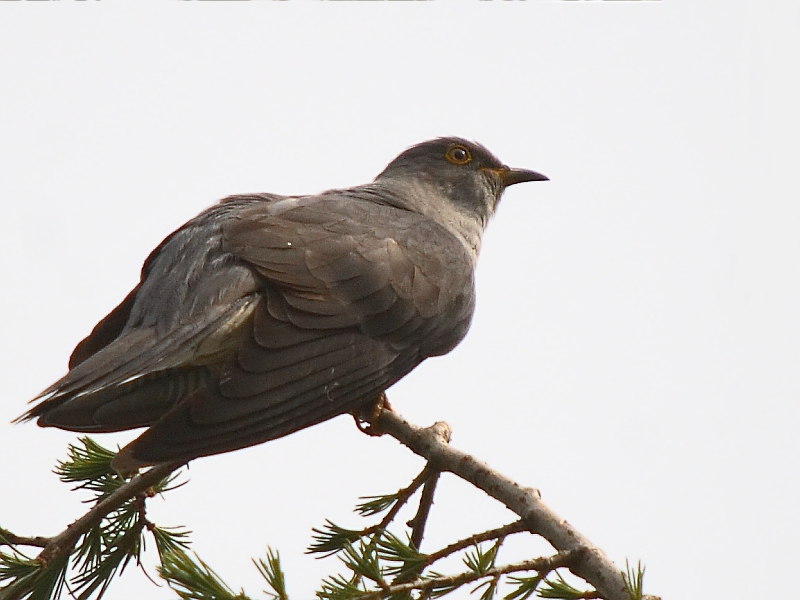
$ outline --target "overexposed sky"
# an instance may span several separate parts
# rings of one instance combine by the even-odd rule
[[[647,564],[646,591],[669,598],[778,598],[796,587],[800,402],[800,111],[800,5],[793,3],[528,3],[311,3],[5,4],[0,8],[0,198],[3,247],[0,293],[3,399],[0,405],[0,524],[24,536],[55,534],[86,509],[50,471],[75,434],[10,423],[28,400],[63,374],[72,348],[135,285],[143,259],[168,233],[223,196],[240,192],[308,193],[367,182],[406,146],[434,137],[454,134],[482,142],[508,164],[544,172],[552,180],[509,189],[485,238],[478,274],[478,308],[470,335],[451,355],[425,363],[388,393],[396,410],[419,425],[445,419],[454,429],[453,444],[528,486],[622,566],[626,558]],[[422,463],[390,438],[367,439],[344,417],[269,444],[191,463],[190,484],[148,505],[154,522],[192,528],[195,550],[233,586],[255,595],[264,587],[248,558],[262,556],[267,543],[281,551],[293,598],[310,598],[320,576],[337,568],[301,554],[325,518],[357,527],[350,510],[359,496],[389,492],[407,484]],[[460,481],[444,477],[423,550],[510,520],[512,516]],[[113,600],[176,597],[133,571],[107,595]],[[130,433],[98,438],[105,445],[123,444]],[[533,555],[539,548],[519,543],[510,554]]]

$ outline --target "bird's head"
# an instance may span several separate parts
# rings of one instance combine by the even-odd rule
[[[475,216],[485,224],[493,213],[505,188],[516,183],[547,180],[546,176],[531,170],[511,168],[505,165],[482,145],[455,137],[445,137],[424,142],[408,148],[389,164],[375,180],[405,180],[437,188],[456,209]]]

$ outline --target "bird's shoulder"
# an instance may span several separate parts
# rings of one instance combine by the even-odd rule
[[[404,207],[392,198],[378,194],[369,186],[341,190],[334,190],[313,196],[279,197],[245,206],[223,224],[223,248],[239,256],[248,256],[250,250],[258,248],[275,250],[274,260],[280,262],[280,256],[303,255],[313,264],[313,255],[324,251],[338,253],[360,252],[366,260],[381,262],[387,260],[386,254],[371,255],[370,250],[393,245],[423,270],[447,265],[452,268],[462,265],[465,271],[471,271],[472,260],[461,239],[453,235],[451,231],[429,216]]]
[[[451,299],[472,289],[473,279],[472,259],[461,240],[433,219],[388,201],[366,186],[347,190],[337,190],[314,196],[289,197],[245,207],[223,225],[223,248],[258,271],[266,279],[293,292],[348,305],[388,284],[400,298],[413,301],[423,315],[433,314]]]

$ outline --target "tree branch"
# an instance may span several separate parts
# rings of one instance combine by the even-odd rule
[[[422,428],[411,424],[396,413],[384,410],[379,417],[379,426],[384,431],[430,462],[434,469],[450,472],[469,482],[503,504],[523,520],[531,532],[543,536],[558,552],[578,554],[577,558],[569,566],[571,571],[594,586],[605,600],[630,600],[621,572],[604,553],[543,503],[537,490],[523,487],[468,454],[453,448],[448,444],[450,429],[446,423],[438,422],[428,428]]]
[[[450,428],[446,423],[439,422],[426,429],[413,425],[391,410],[383,410],[376,420],[380,428],[426,460],[428,464],[409,486],[398,493],[394,505],[381,523],[385,525],[420,486],[425,485],[419,511],[410,523],[415,531],[415,546],[421,541],[438,474],[447,471],[469,482],[503,504],[520,517],[520,521],[462,540],[426,557],[428,566],[446,553],[482,541],[524,530],[544,537],[559,552],[552,556],[494,568],[482,573],[479,578],[523,570],[535,570],[543,574],[563,566],[595,587],[599,596],[607,600],[631,600],[623,573],[595,546],[543,503],[537,490],[523,487],[473,457],[449,446]],[[53,537],[21,537],[0,528],[0,545],[25,545],[43,548],[36,559],[44,571],[52,564],[65,565],[81,537],[100,524],[103,519],[130,499],[153,494],[150,489],[184,464],[178,462],[157,465],[128,481],[94,506],[83,516]],[[392,591],[429,590],[442,581],[420,580],[417,575],[415,581],[395,581],[391,587]],[[29,592],[20,581],[0,591],[0,600],[18,600]],[[447,584],[459,585],[474,580],[475,573],[462,574],[447,579]],[[148,525],[142,514],[138,524],[140,528]],[[378,598],[373,594],[368,594],[364,598]],[[644,596],[648,600],[656,597]]]

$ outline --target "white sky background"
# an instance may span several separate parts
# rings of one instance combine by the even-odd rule
[[[798,176],[800,5],[788,2],[750,5],[601,3],[427,5],[309,4],[11,5],[0,9],[0,192],[3,251],[0,298],[3,398],[0,404],[0,524],[20,534],[53,535],[86,509],[50,471],[76,434],[9,423],[35,394],[62,375],[72,348],[136,283],[142,261],[163,237],[217,199],[236,192],[308,193],[367,182],[407,145],[445,134],[480,140],[508,164],[540,170],[553,180],[509,189],[485,238],[478,278],[478,308],[470,335],[454,353],[425,363],[388,394],[397,411],[420,425],[446,419],[454,429],[453,443],[523,484],[539,488],[545,501],[618,562],[641,559],[647,566],[646,591],[670,598],[779,598],[796,587],[800,493],[797,473],[800,378],[800,180]],[[231,584],[257,596],[264,586],[250,562],[270,544],[282,554],[293,598],[309,598],[322,574],[336,571],[335,561],[318,562],[301,553],[326,517],[357,527],[351,508],[359,496],[393,491],[409,482],[422,463],[390,438],[368,439],[345,417],[269,444],[192,463],[189,485],[149,504],[151,519],[162,525],[185,525],[193,530],[194,549]],[[423,549],[511,520],[510,514],[461,482],[444,478]],[[131,570],[108,598],[175,598]],[[518,544],[508,557],[533,556],[539,548]],[[99,438],[108,446],[131,439],[131,433]]]

